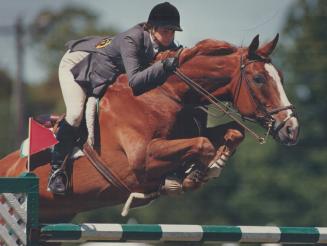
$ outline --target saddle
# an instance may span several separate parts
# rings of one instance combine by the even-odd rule
[[[47,114],[43,114],[43,115],[36,116],[36,118],[34,120],[38,122],[40,124],[47,128],[53,128],[58,127],[59,122],[63,119],[65,115],[64,114],[62,115]]]

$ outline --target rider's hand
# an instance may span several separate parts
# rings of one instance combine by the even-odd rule
[[[174,71],[175,71],[178,66],[178,58],[176,57],[171,57],[169,58],[164,59],[166,60],[162,60],[164,70],[166,71],[164,72],[170,73]]]

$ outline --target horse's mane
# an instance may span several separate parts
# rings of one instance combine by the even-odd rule
[[[218,40],[210,39],[206,39],[197,43],[192,49],[196,49],[197,53],[196,52],[197,55],[222,56],[231,54],[237,51],[237,47],[227,42]]]
[[[190,48],[186,48],[184,52],[183,53],[183,62],[187,61],[188,60],[197,55],[214,56],[222,56],[231,54],[236,52],[237,51],[237,47],[227,42],[211,39],[206,39],[197,43],[194,47]],[[177,50],[169,50],[158,53],[155,60],[162,60],[167,58],[168,57],[172,57],[176,55]]]

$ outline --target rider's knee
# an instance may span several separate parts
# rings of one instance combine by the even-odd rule
[[[77,127],[79,127],[82,119],[83,113],[82,113],[78,111],[74,111],[68,112],[68,110],[65,118],[68,123],[72,126]]]

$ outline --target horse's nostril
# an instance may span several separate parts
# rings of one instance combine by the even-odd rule
[[[291,135],[292,133],[292,128],[289,126],[287,126],[286,131],[288,135]]]

